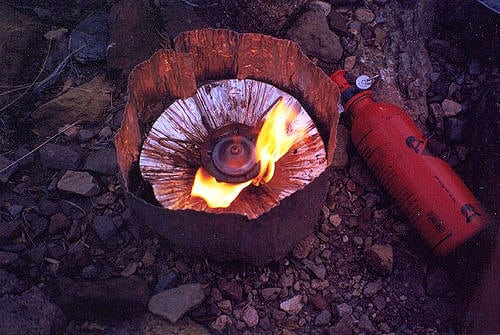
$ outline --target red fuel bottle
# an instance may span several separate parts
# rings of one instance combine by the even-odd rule
[[[383,187],[388,191],[402,211],[409,219],[432,249],[436,255],[446,255],[485,227],[487,223],[487,215],[473,195],[451,168],[442,160],[431,155],[426,147],[427,141],[420,130],[407,114],[396,105],[373,101],[371,91],[352,86],[344,79],[345,71],[339,69],[330,78],[339,86],[344,102],[344,110],[352,116],[351,138],[353,144]],[[367,77],[363,76],[366,84]]]

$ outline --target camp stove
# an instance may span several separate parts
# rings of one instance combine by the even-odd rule
[[[120,169],[129,207],[135,220],[146,225],[169,241],[178,252],[220,261],[236,260],[261,265],[285,256],[295,244],[311,233],[319,217],[328,189],[329,170],[335,148],[339,95],[338,87],[303,54],[296,43],[259,34],[240,34],[227,30],[205,29],[183,33],[174,40],[174,50],[159,50],[148,60],[136,67],[129,76],[128,88],[130,98],[126,106],[123,124],[117,135],[116,144]]]

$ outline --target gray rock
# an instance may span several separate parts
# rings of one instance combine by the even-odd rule
[[[155,286],[155,290],[154,288],[155,294],[159,293],[174,286],[178,280],[178,275],[176,271],[170,271],[165,274],[159,277],[157,284]]]
[[[341,319],[342,317],[351,315],[353,310],[351,306],[345,303],[343,303],[336,306],[337,308],[338,314],[340,315]]]
[[[431,33],[433,10],[427,5],[432,1],[423,1],[415,2],[413,6],[404,6],[399,2],[391,2],[391,12],[399,14],[393,15],[385,15],[383,29],[387,31],[387,38],[382,39],[391,46],[378,49],[364,43],[359,43],[356,53],[360,59],[357,63],[361,73],[380,73],[385,78],[376,82],[377,87],[374,91],[374,100],[390,102],[402,107],[413,119],[423,123],[427,118],[427,94],[430,84],[429,73],[434,70],[423,38]],[[413,22],[414,24],[403,25],[399,22]],[[381,37],[379,32],[379,43]],[[367,16],[367,20],[371,18]]]
[[[304,8],[304,4],[308,2],[307,0],[289,0],[285,1],[277,0],[268,0],[236,1],[224,0],[219,2],[229,17],[236,18],[239,22],[238,26],[244,25],[246,31],[253,31],[257,29],[260,32],[271,34],[277,34],[279,30],[283,28],[294,16]]]
[[[10,215],[14,218],[18,218],[22,212],[23,208],[23,206],[21,205],[14,204],[8,208],[8,211]]]
[[[45,200],[41,200],[38,206],[38,210],[40,214],[46,216],[50,216],[54,214],[59,210],[59,206],[57,203],[44,199]]]
[[[334,214],[329,216],[329,222],[335,227],[339,227],[342,223],[342,219],[340,215],[338,214]]]
[[[146,312],[147,301],[149,296],[149,290],[146,282],[142,279],[136,276],[113,278],[100,281],[76,282],[68,278],[63,277],[58,279],[58,285],[60,293],[57,298],[57,302],[67,316],[78,320],[87,320],[93,318],[128,318],[140,315]]]
[[[99,186],[94,177],[87,172],[83,172],[68,170],[60,179],[57,184],[57,188],[62,191],[68,192],[84,196],[89,197],[93,196],[99,193]]]
[[[228,316],[224,314],[215,319],[210,325],[210,327],[218,332],[222,332],[222,330],[232,323],[232,321],[229,316]]]
[[[362,246],[364,241],[363,242],[363,238],[359,236],[354,236],[353,240],[355,244],[355,245],[360,246]]]
[[[19,166],[18,164],[15,164],[11,166],[11,167],[0,173],[0,182],[5,183],[6,183],[12,174],[17,170]],[[2,156],[0,156],[0,170],[2,170],[14,162]]]
[[[31,289],[18,296],[7,294],[0,298],[0,334],[46,335],[64,333],[65,318],[58,306],[49,301],[49,300],[38,287],[32,287]]]
[[[329,28],[328,21],[324,14],[323,10],[315,7],[301,15],[287,32],[286,37],[298,43],[306,55],[315,57],[327,63],[335,63],[339,61],[342,56],[343,52],[339,37]],[[314,39],[310,37],[314,35]]]
[[[344,59],[344,70],[347,72],[351,72],[354,67],[355,66],[357,57],[355,56],[349,56]],[[338,129],[340,128],[337,128],[337,137],[338,135]],[[345,128],[344,126],[341,127]],[[338,141],[337,144],[338,146]],[[341,126],[340,124],[339,126]]]
[[[361,33],[362,37],[366,40],[373,38],[373,33],[372,29],[370,29],[367,25],[363,25],[361,29]]]
[[[81,273],[81,277],[87,279],[96,279],[98,275],[98,269],[95,265],[91,264],[83,268]]]
[[[308,259],[305,259],[302,261],[305,266],[315,274],[315,276],[319,278],[320,279],[324,279],[326,275],[326,270],[325,266],[321,264],[319,265],[318,265],[314,262]]]
[[[80,154],[69,147],[52,143],[48,143],[48,144],[41,148],[39,152],[41,162],[44,167],[62,170],[67,169],[73,170],[78,168],[81,162],[81,158]]]
[[[83,169],[86,170],[106,175],[111,175],[115,173],[118,169],[116,152],[114,148],[104,149],[91,153],[87,158]]]
[[[327,301],[324,296],[320,294],[317,294],[313,296],[310,296],[308,300],[312,307],[320,311],[327,310],[329,310],[329,305]]]
[[[76,28],[72,31],[70,41],[70,47],[72,51],[80,50],[75,55],[76,59],[81,62],[88,62],[104,60],[105,59],[109,36],[109,27],[108,23],[109,17],[107,13],[103,12],[98,12],[88,16],[76,26]]]
[[[332,9],[332,5],[327,1],[319,0],[312,0],[307,3],[307,8],[310,9],[316,8],[322,10],[325,16],[329,16],[329,13],[330,15]]]
[[[30,164],[33,163],[35,158],[33,153],[29,154],[24,158],[22,159],[20,158],[27,154],[31,151],[24,145],[19,147],[16,151],[15,155],[15,159],[18,160],[19,165],[21,166],[25,166]]]
[[[293,256],[299,259],[301,259],[306,258],[313,249],[319,246],[319,239],[313,234],[309,234],[306,238],[302,240],[296,245],[294,247],[292,250]]]
[[[431,81],[432,82],[436,82],[440,77],[440,73],[438,72],[431,72],[429,76],[429,77]]]
[[[234,300],[238,303],[242,301],[243,297],[243,290],[240,284],[237,282],[233,280],[234,281],[224,282],[220,283],[219,286],[225,297]]]
[[[269,317],[265,316],[266,317],[261,318],[259,323],[259,327],[260,327],[264,330],[269,330],[271,327],[271,325]]]
[[[95,136],[95,131],[93,131],[86,129],[80,129],[78,133],[78,137],[80,142],[87,142]]]
[[[462,105],[452,100],[446,99],[444,99],[441,105],[445,116],[447,117],[451,117],[455,116],[462,111]]]
[[[114,237],[117,231],[117,228],[112,218],[105,216],[96,216],[93,220],[93,228],[96,233],[101,241],[106,244],[113,237]]]
[[[331,29],[337,33],[342,36],[347,36],[350,34],[348,30],[347,23],[347,21],[342,15],[335,11],[331,11],[328,17],[328,21],[330,29]]]
[[[257,311],[254,307],[250,306],[243,310],[243,314],[242,316],[243,320],[248,327],[252,328],[256,326],[259,322],[259,316]]]
[[[95,199],[95,203],[99,205],[105,206],[112,205],[116,200],[116,196],[111,192],[107,192],[103,194]]]
[[[368,207],[372,207],[379,203],[380,201],[380,197],[376,194],[372,193],[368,193],[362,196],[365,200],[367,208]]]
[[[356,21],[351,21],[349,24],[349,29],[357,31],[360,31],[362,27],[362,23],[360,21],[354,20]]]
[[[366,314],[364,314],[360,317],[358,325],[360,329],[367,331],[371,333],[375,333],[376,332],[376,328],[375,327],[369,318]]]
[[[301,295],[297,295],[285,301],[284,301],[280,304],[280,308],[284,311],[289,313],[290,314],[295,314],[299,313],[302,309],[304,305],[302,301],[302,297]]]
[[[355,15],[356,19],[366,24],[372,22],[375,17],[374,13],[370,10],[365,8],[358,8],[357,10],[356,8]]]
[[[332,317],[330,312],[326,310],[323,310],[317,315],[314,321],[314,324],[318,326],[323,326],[327,325],[331,321],[331,317]]]
[[[113,133],[110,127],[108,125],[100,130],[98,134],[99,140],[105,140],[109,138],[113,135]]]
[[[151,297],[148,304],[149,311],[152,313],[166,318],[170,321],[175,323],[178,320],[189,310],[203,301],[204,297],[203,289],[201,284],[196,283],[194,284],[187,284],[171,289],[162,292]]]
[[[281,291],[281,288],[277,287],[269,287],[271,288],[266,288],[262,289],[261,293],[264,300],[267,301],[276,300],[276,299],[279,295]]]
[[[57,233],[66,229],[70,227],[71,225],[71,221],[67,216],[62,213],[57,213],[53,215],[52,214],[50,221],[50,223],[48,227],[48,231],[50,235]]]
[[[378,310],[383,310],[386,306],[387,304],[386,299],[384,296],[378,295],[373,299],[373,303]]]
[[[78,132],[78,138],[82,143],[90,141],[95,135],[95,133],[87,129],[80,129]]]
[[[374,271],[378,273],[383,275],[387,275],[392,272],[393,264],[393,250],[391,245],[386,244],[382,245],[378,244],[373,244],[367,252],[367,256],[368,262]]]
[[[377,281],[378,282],[370,282],[364,287],[363,294],[368,297],[372,297],[373,296],[382,289],[382,285],[381,282]]]
[[[329,332],[330,335],[352,335],[353,331],[354,324],[353,321],[349,315],[346,315],[341,318],[334,327],[330,327]]]

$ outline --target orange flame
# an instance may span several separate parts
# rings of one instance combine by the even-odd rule
[[[191,196],[204,198],[210,208],[228,208],[230,205],[243,189],[251,183],[251,180],[243,183],[233,183],[219,182],[204,169],[201,166],[196,173],[191,193]]]
[[[262,182],[268,183],[274,175],[275,168],[275,164],[280,158],[284,156],[296,141],[305,133],[305,129],[290,129],[291,124],[298,114],[300,105],[286,105],[281,98],[274,108],[269,112],[265,121],[259,133],[256,143],[256,161],[260,163],[260,170],[258,175],[251,180],[241,183],[231,183],[219,182],[204,169],[201,166],[196,173],[191,193],[191,196],[204,198],[210,208],[227,208],[236,198],[242,190],[252,183],[257,186]]]
[[[291,106],[287,106],[281,99],[276,106],[270,111],[259,133],[256,144],[256,158],[260,163],[260,172],[258,176],[253,179],[253,183],[258,186],[262,179],[267,183],[271,180],[274,174],[275,164],[281,157],[285,155],[298,138],[304,133],[304,130],[296,131],[290,131],[289,127],[298,114],[298,111]]]

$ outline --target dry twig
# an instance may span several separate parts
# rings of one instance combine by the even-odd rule
[[[21,161],[30,155],[37,151],[48,143],[55,138],[63,133],[70,128],[74,126],[80,122],[80,120],[77,121],[67,126],[51,137],[43,142],[35,148],[19,158],[10,164],[0,170],[0,174],[19,163]]]

